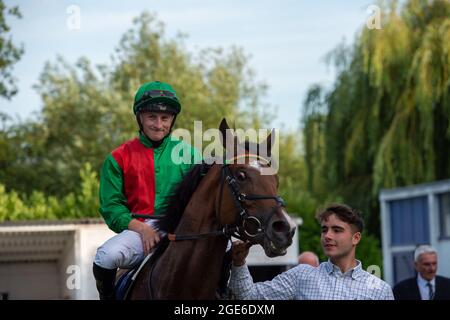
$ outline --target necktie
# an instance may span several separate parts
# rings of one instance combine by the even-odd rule
[[[427,285],[429,289],[429,300],[433,300],[434,298],[434,293],[432,284],[429,282],[427,282]]]

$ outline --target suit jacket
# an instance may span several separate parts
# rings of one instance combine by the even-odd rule
[[[413,277],[402,281],[396,284],[393,289],[395,300],[421,300],[421,297],[418,285],[417,284],[417,277]],[[435,293],[434,300],[450,300],[450,279],[445,277],[440,276],[436,276],[435,283]]]

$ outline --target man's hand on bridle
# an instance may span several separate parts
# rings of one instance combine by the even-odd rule
[[[236,266],[241,266],[245,264],[247,260],[245,260],[248,255],[249,251],[249,248],[253,245],[248,241],[244,242],[239,240],[234,242],[233,242],[231,250],[232,251],[232,255],[233,265]]]

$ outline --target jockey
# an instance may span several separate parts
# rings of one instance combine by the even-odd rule
[[[191,146],[184,142],[173,138],[170,134],[176,118],[181,110],[181,105],[174,89],[168,84],[157,81],[143,84],[138,90],[135,96],[133,108],[139,128],[139,136],[122,144],[108,155],[101,168],[100,181],[100,206],[99,210],[109,228],[118,234],[107,241],[97,250],[93,265],[93,272],[101,300],[115,298],[114,287],[117,268],[130,268],[139,264],[142,260],[160,240],[160,235],[154,227],[154,220],[148,219],[133,219],[131,214],[157,215],[163,213],[168,204],[167,201],[174,187],[193,166],[201,160],[200,153]]]

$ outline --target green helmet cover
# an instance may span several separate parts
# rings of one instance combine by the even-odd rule
[[[141,86],[136,93],[133,106],[133,110],[134,114],[142,110],[160,112],[168,112],[172,113],[177,114],[181,111],[181,105],[175,91],[171,85],[169,84],[158,81],[145,83]]]

